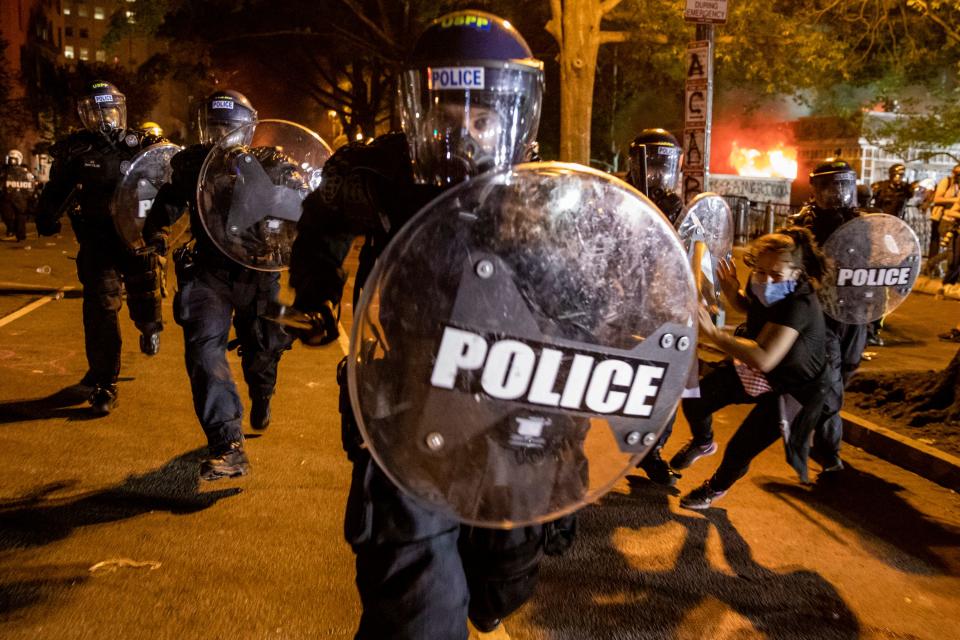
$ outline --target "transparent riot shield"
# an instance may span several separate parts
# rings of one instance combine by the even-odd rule
[[[213,242],[226,256],[246,267],[263,271],[279,271],[287,269],[304,198],[320,184],[322,167],[331,154],[329,146],[314,132],[298,124],[280,120],[262,120],[255,124],[248,124],[226,136],[209,153],[202,167],[197,189],[198,212],[205,229]],[[235,145],[237,139],[249,140],[249,144]]]
[[[434,509],[476,525],[505,528],[554,519],[600,497],[653,447],[676,409],[690,366],[695,360],[697,298],[686,253],[668,221],[636,190],[606,174],[573,164],[537,163],[476,177],[440,196],[415,216],[392,240],[369,277],[354,320],[348,370],[350,398],[365,440],[376,461],[399,487]]]
[[[171,143],[160,143],[144,149],[126,165],[120,165],[123,176],[114,192],[111,204],[111,214],[118,234],[128,246],[135,251],[142,249],[145,245],[142,235],[142,231],[147,215],[160,188],[170,180],[172,171],[170,164],[171,158],[182,149],[178,146]]]
[[[828,272],[820,291],[820,298],[826,313],[837,321],[850,324],[865,324],[881,318],[898,307],[909,294],[920,271],[920,247],[916,234],[903,220],[886,214],[866,214],[848,221],[831,234],[823,248],[828,260]]]
[[[720,259],[730,257],[733,249],[734,227],[731,209],[725,200],[718,194],[707,192],[699,194],[686,206],[677,223],[678,232],[691,260],[697,287],[706,303],[710,305],[720,305],[719,279],[717,269]]]

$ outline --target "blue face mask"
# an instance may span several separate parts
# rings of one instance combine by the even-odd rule
[[[759,283],[751,277],[750,284],[751,291],[754,295],[763,305],[768,307],[782,300],[794,292],[797,284],[797,280],[786,280],[779,282],[775,282]]]

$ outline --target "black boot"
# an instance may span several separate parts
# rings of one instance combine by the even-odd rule
[[[263,431],[269,426],[271,418],[270,402],[271,396],[267,395],[259,395],[251,398],[251,406],[250,419],[251,427],[257,431]]]
[[[160,347],[160,334],[156,332],[142,333],[139,340],[140,351],[144,354],[149,356],[153,356],[158,354]]]
[[[657,484],[669,487],[675,485],[680,475],[672,470],[666,462],[661,458],[661,447],[655,447],[637,466],[645,472],[650,480]]]
[[[117,405],[118,391],[116,385],[96,385],[89,399],[91,410],[95,415],[104,416],[110,413]]]

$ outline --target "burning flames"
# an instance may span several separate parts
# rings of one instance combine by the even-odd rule
[[[763,151],[751,148],[741,147],[734,140],[729,159],[730,163],[740,176],[753,177],[774,177],[796,179],[798,168],[796,149],[784,146],[781,142],[776,148]]]

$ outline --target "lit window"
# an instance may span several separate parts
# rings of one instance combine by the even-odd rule
[[[131,24],[135,23],[136,22],[135,17],[135,12],[130,10],[126,10],[128,11],[125,11],[126,21]]]
[[[105,20],[105,13],[103,7],[94,7],[94,20]]]
[[[79,59],[83,61],[89,61],[89,49],[86,47],[81,47],[79,50]]]
[[[64,57],[71,60],[75,58],[74,47],[69,45],[64,47]]]
[[[77,8],[77,13],[79,17],[87,17],[88,15],[88,11],[87,7],[83,5],[79,5]]]
[[[96,61],[99,62],[105,62],[106,60],[106,54],[104,50],[97,50],[95,56]]]

